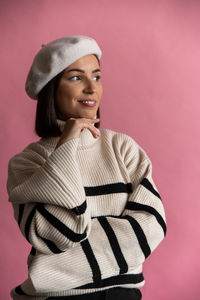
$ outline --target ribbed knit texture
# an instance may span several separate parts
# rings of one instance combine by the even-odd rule
[[[31,252],[28,258],[28,279],[19,286],[12,289],[11,294],[13,299],[36,299],[44,300],[51,296],[77,295],[105,289],[115,286],[139,288],[143,286],[145,281],[142,272],[142,265],[145,260],[160,243],[166,235],[166,222],[164,209],[162,201],[152,177],[152,164],[146,153],[130,136],[107,129],[100,130],[101,136],[95,139],[88,128],[84,128],[79,138],[72,138],[57,148],[55,148],[59,138],[46,138],[30,144],[20,153],[11,158],[9,162],[7,188],[9,196],[9,201],[13,204],[15,218],[22,233],[32,246]],[[60,129],[64,128],[64,122],[59,120]]]

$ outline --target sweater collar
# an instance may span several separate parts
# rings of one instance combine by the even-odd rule
[[[79,145],[78,145],[79,147],[91,145],[92,144],[99,139],[99,137],[95,138],[94,137],[90,130],[87,128],[85,128],[81,131],[80,136]],[[57,122],[59,127],[61,131],[63,131],[66,121],[65,121],[58,119],[57,118]],[[97,131],[99,131],[99,132],[101,131],[97,128],[96,127]],[[94,126],[93,123],[92,125]]]

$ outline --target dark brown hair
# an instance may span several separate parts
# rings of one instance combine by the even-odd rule
[[[57,137],[61,135],[61,131],[59,127],[56,119],[57,119],[56,107],[55,102],[55,97],[59,82],[62,76],[64,71],[60,73],[47,83],[39,93],[38,96],[36,111],[35,127],[35,131],[38,136],[44,138],[53,137]],[[100,118],[100,110],[98,107],[97,114],[97,118]],[[95,127],[98,128],[100,127],[100,122],[94,124]],[[95,55],[98,61],[100,67],[100,62],[97,56]]]

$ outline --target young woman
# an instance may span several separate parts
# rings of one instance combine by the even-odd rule
[[[94,39],[84,36],[69,36],[54,41],[43,46],[34,59],[26,81],[26,92],[33,99],[37,99],[37,108],[35,129],[40,139],[30,144],[20,153],[11,158],[9,162],[7,187],[9,199],[13,206],[15,218],[22,233],[32,246],[28,261],[28,279],[11,291],[11,297],[16,300],[51,299],[142,299],[140,289],[144,284],[142,269],[143,262],[160,243],[166,235],[166,220],[162,201],[152,177],[152,167],[151,162],[145,151],[128,135],[108,129],[100,129],[100,103],[102,95],[102,89],[100,64],[101,50]]]

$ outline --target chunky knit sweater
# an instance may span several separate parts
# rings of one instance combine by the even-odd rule
[[[20,153],[11,158],[9,162],[7,186],[10,201],[14,209],[14,216],[23,235],[32,246],[28,259],[28,279],[11,291],[12,299],[38,299],[43,300],[53,296],[75,295],[94,292],[116,286],[139,288],[144,285],[144,279],[142,271],[142,265],[145,260],[160,243],[166,235],[166,220],[162,201],[152,177],[152,164],[145,151],[129,135],[102,128],[100,137],[94,138],[89,129],[84,128],[79,137],[70,139],[55,149],[60,137],[44,138],[30,144]],[[65,122],[59,120],[60,129],[63,129]]]

